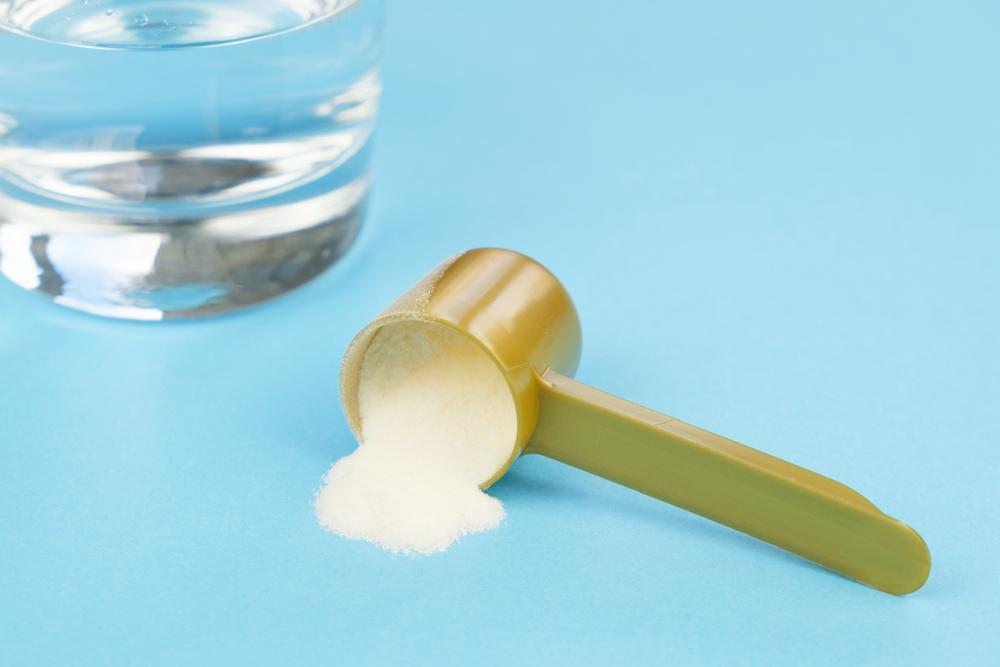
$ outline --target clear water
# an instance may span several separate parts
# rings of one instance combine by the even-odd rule
[[[230,309],[275,296],[313,277],[338,257],[351,242],[361,219],[368,185],[368,148],[377,109],[382,6],[378,0],[0,0],[0,271],[15,282],[68,305],[103,314],[154,319]]]

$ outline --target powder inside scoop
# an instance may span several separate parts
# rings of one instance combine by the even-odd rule
[[[493,529],[505,518],[501,502],[481,491],[479,485],[489,480],[509,458],[516,435],[516,412],[508,385],[489,355],[471,340],[444,325],[418,321],[406,321],[389,324],[377,332],[366,351],[361,366],[358,396],[362,439],[357,451],[337,462],[327,474],[315,507],[320,522],[328,529],[346,537],[370,541],[390,551],[429,553],[445,550],[462,535]]]

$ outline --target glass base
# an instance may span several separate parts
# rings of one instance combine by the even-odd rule
[[[60,304],[97,315],[138,320],[162,320],[223,313],[271,299],[305,283],[335,263],[349,249],[360,228],[366,207],[367,181],[357,181],[310,199],[213,215],[186,214],[154,221],[130,218],[127,214],[99,213],[49,207],[0,194],[0,272],[17,285],[44,295]]]

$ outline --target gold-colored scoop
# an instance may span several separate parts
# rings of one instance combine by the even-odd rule
[[[490,355],[505,376],[516,406],[518,427],[509,458],[484,487],[498,480],[520,454],[541,454],[621,484],[759,538],[882,591],[901,595],[920,589],[929,575],[930,553],[920,536],[909,526],[884,514],[855,490],[820,475],[670,417],[610,395],[571,379],[581,355],[581,333],[578,315],[566,290],[550,272],[528,257],[505,249],[476,249],[447,261],[407,292],[355,338],[345,356],[341,374],[341,397],[351,428],[359,435],[358,383],[363,354],[377,331],[398,322],[415,319],[444,325],[470,337]]]

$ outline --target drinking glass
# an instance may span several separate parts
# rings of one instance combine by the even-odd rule
[[[0,0],[0,272],[19,286],[50,296],[56,302],[92,313],[125,318],[155,320],[227,311],[275,297],[309,280],[336,261],[352,243],[362,222],[369,185],[370,145],[380,90],[378,67],[383,9],[381,0]]]

